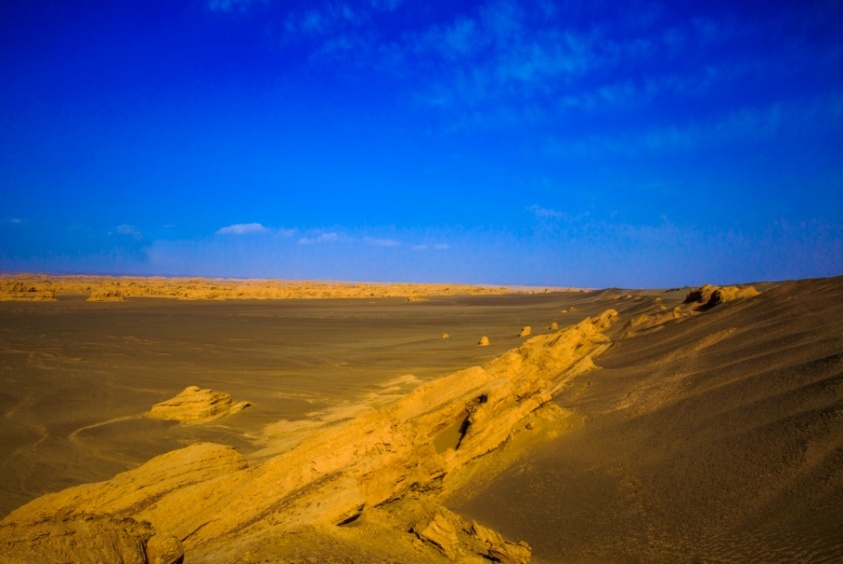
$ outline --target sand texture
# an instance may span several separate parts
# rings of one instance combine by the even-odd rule
[[[568,292],[452,298],[323,301],[321,305],[186,305],[66,302],[9,305],[3,318],[4,404],[8,441],[2,472],[10,485],[18,479],[10,464],[52,465],[51,474],[73,467],[73,456],[85,455],[95,468],[71,473],[77,485],[45,495],[15,494],[26,502],[0,521],[0,553],[13,562],[49,559],[149,561],[297,561],[538,562],[835,560],[843,557],[843,278],[755,286],[647,291]],[[35,424],[29,415],[51,397],[46,385],[72,390],[99,381],[108,390],[96,404]],[[120,366],[134,365],[136,350],[162,355],[157,363],[138,367],[145,380],[121,374]],[[92,334],[50,345],[50,337],[80,318],[81,327],[98,327]],[[177,344],[150,338],[182,317],[186,327],[211,319],[189,339],[178,325],[172,329]],[[100,351],[89,340],[103,329],[121,338],[116,347]],[[271,370],[296,350],[300,360],[288,373]],[[155,380],[154,374],[180,368],[182,384]],[[144,459],[125,445],[130,428],[138,451],[158,454]],[[161,409],[180,415],[169,422],[147,417]],[[199,376],[232,356],[232,369]],[[303,343],[286,350],[279,341],[296,336]],[[232,396],[255,405],[236,413]],[[33,376],[28,387],[13,380],[26,372]],[[477,348],[477,334],[489,335],[489,346]],[[339,343],[358,339],[358,346],[330,350]],[[308,340],[321,343],[305,358]],[[525,327],[549,328],[521,336]],[[100,476],[96,483],[84,483],[86,474]],[[197,357],[184,348],[193,341]]]

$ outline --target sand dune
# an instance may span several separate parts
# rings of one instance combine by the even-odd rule
[[[415,346],[400,345],[402,361],[456,362],[486,354],[484,363],[443,376],[421,370],[422,379],[400,372],[357,390],[354,402],[312,411],[299,421],[268,423],[256,433],[247,457],[225,444],[196,441],[101,482],[79,486],[35,499],[0,520],[0,551],[23,561],[41,558],[177,558],[182,550],[186,561],[328,561],[332,560],[556,562],[655,561],[815,561],[843,559],[843,278],[757,286],[633,292],[613,291],[468,298],[458,301],[396,302],[385,310],[429,335]],[[518,338],[519,327],[545,327],[557,317],[560,329]],[[442,310],[463,316],[468,325],[443,326]],[[15,422],[29,407],[21,399],[5,416]],[[490,345],[476,348],[476,335],[484,322]],[[245,386],[219,383],[238,397],[250,397]],[[289,397],[317,399],[312,383]],[[266,408],[256,407],[228,417],[232,423]],[[370,333],[365,350],[377,350],[378,334]],[[87,535],[101,539],[89,545],[71,542]],[[52,360],[36,354],[31,360],[44,365]],[[15,342],[6,338],[6,359]],[[340,304],[313,311],[336,312]],[[340,362],[336,374],[352,369]]]

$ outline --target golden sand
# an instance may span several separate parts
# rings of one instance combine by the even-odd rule
[[[0,553],[18,561],[68,559],[188,561],[372,561],[465,562],[834,560],[843,557],[843,450],[843,278],[756,286],[655,291],[442,296],[408,301],[406,292],[393,298],[213,304],[127,301],[116,305],[65,301],[4,304],[2,334],[4,437],[2,475],[5,491],[20,506],[0,521]],[[154,404],[178,411],[190,425],[145,419]],[[62,474],[76,484],[99,481],[60,491]],[[255,405],[237,413],[232,397]],[[489,335],[489,346],[477,347],[477,334]],[[45,486],[58,492],[35,498]]]

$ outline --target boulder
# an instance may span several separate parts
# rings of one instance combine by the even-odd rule
[[[234,403],[230,395],[226,393],[209,389],[201,389],[196,386],[189,386],[176,396],[166,401],[155,404],[145,416],[153,419],[172,420],[179,421],[183,423],[201,423],[209,421],[238,412],[253,405],[249,402],[245,401]]]

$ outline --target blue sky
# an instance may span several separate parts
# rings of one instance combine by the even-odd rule
[[[485,2],[205,0],[77,1],[11,0],[0,5],[0,271],[557,285],[647,287],[789,279],[843,274],[843,2],[561,2],[504,0]]]

